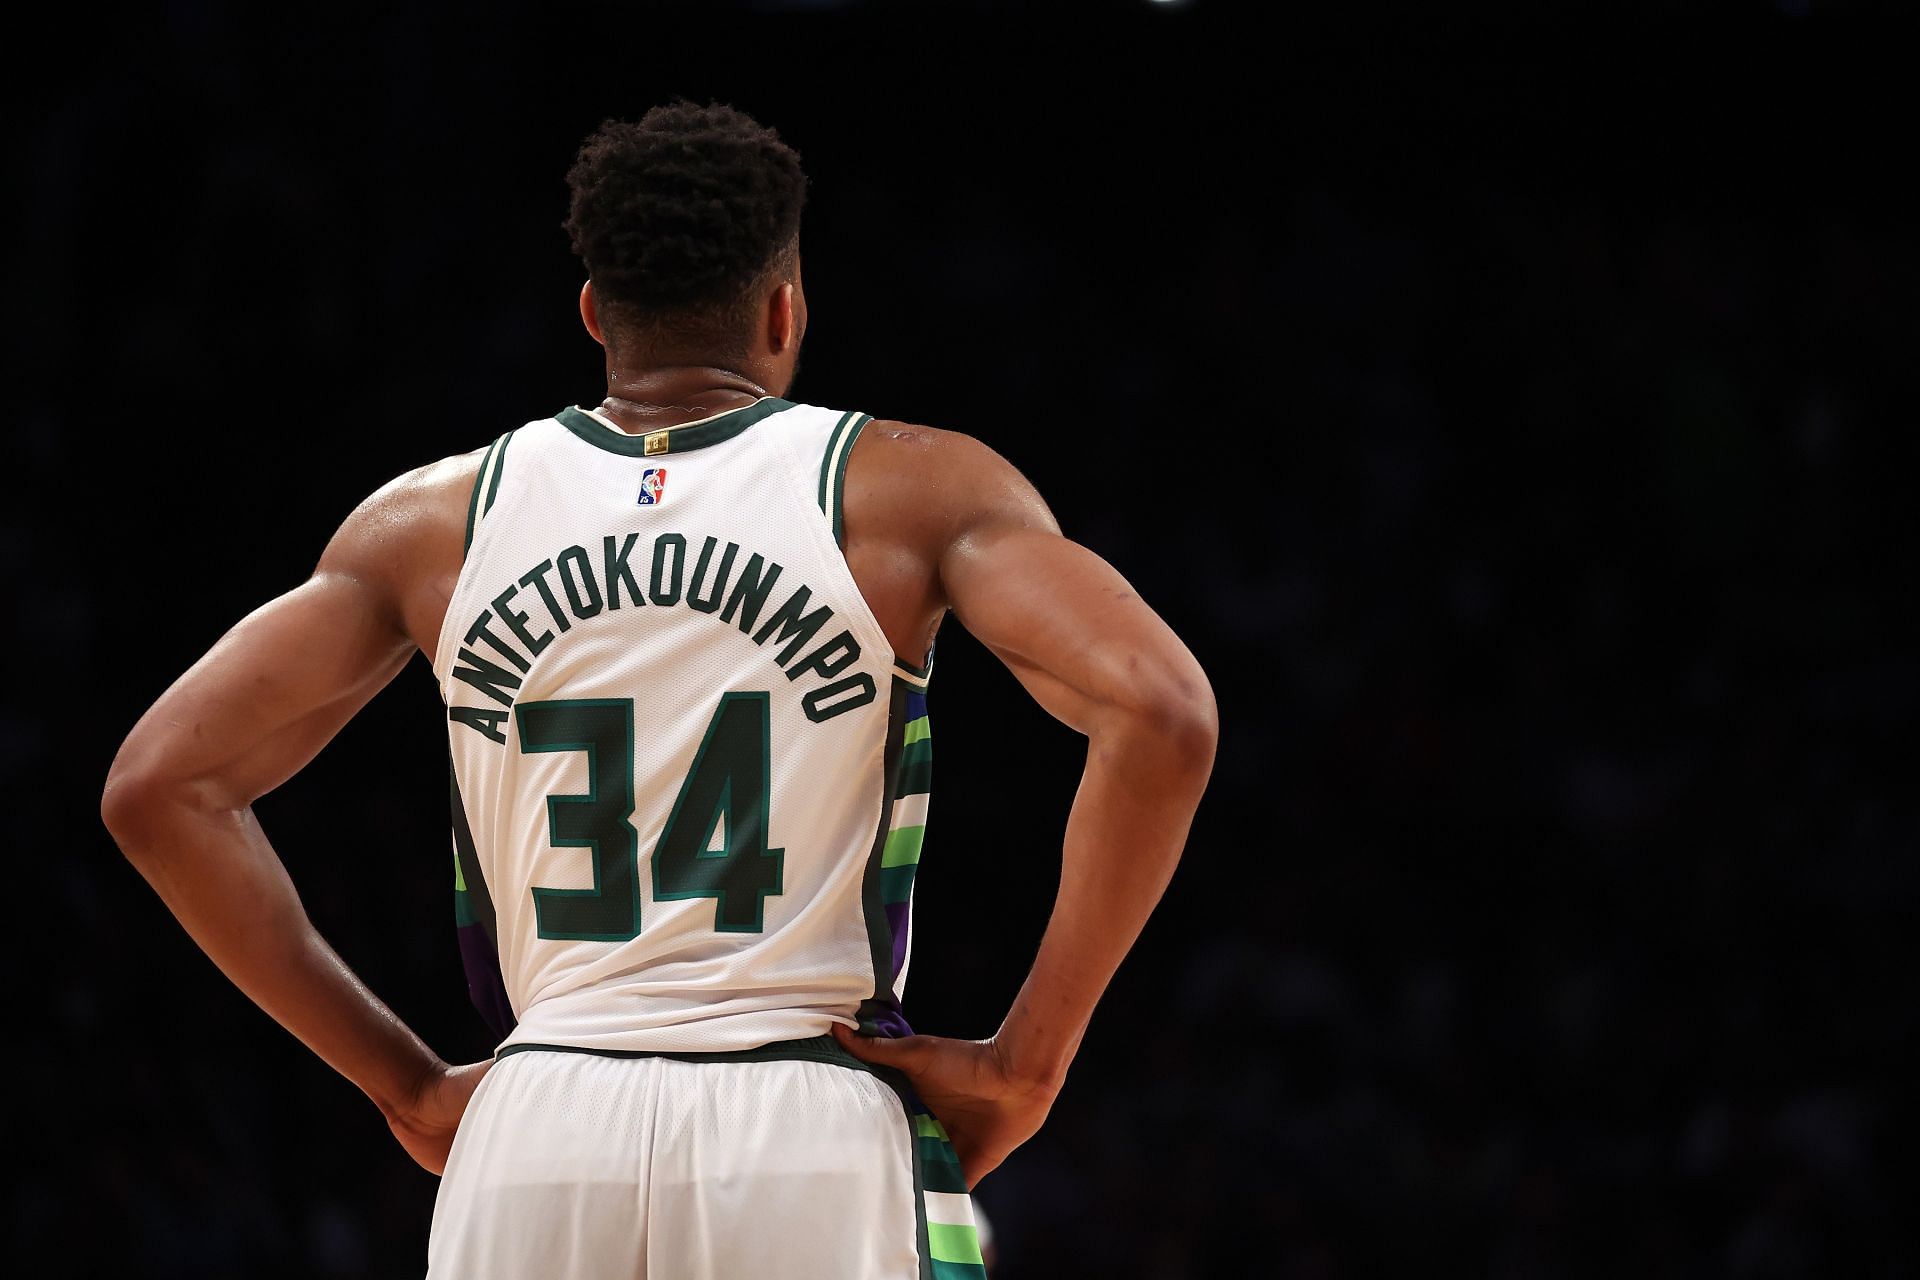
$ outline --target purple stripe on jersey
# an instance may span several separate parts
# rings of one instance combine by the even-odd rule
[[[891,978],[897,979],[905,964],[908,938],[910,904],[906,902],[886,904],[884,909],[892,939],[892,965]]]
[[[912,1030],[896,1003],[890,1000],[883,1003],[874,1001],[867,1002],[860,1011],[861,1033],[886,1038],[899,1038],[912,1035]]]
[[[458,927],[456,933],[471,1000],[491,1029],[503,1039],[517,1024],[505,990],[496,950],[481,926],[477,923]]]

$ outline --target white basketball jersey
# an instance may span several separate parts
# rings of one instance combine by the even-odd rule
[[[488,451],[469,503],[467,551],[433,660],[450,721],[457,923],[472,996],[510,1042],[617,1052],[724,1052],[823,1034],[834,1020],[900,1035],[911,894],[925,820],[930,767],[923,671],[898,662],[842,556],[839,513],[845,461],[867,417],[765,398],[748,407],[643,436],[624,433],[599,414],[571,408],[503,435]]]

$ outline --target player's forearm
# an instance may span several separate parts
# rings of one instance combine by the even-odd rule
[[[1158,715],[1120,714],[1091,729],[1086,768],[1067,824],[1059,894],[1032,969],[995,1041],[1017,1075],[1056,1089],[1070,1064],[1098,1001],[1162,895],[1178,861],[1212,764],[1215,732],[1211,698],[1202,703],[1178,706]]]
[[[123,784],[118,794],[111,790],[102,811],[121,848],[204,952],[257,1005],[360,1088],[390,1117],[408,1106],[423,1079],[444,1064],[399,1018],[366,988],[312,926],[281,863],[248,808],[228,809],[195,804],[190,794],[158,787],[130,788]]]

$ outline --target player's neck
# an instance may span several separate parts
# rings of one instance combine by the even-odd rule
[[[652,427],[694,421],[749,404],[769,394],[765,387],[742,373],[716,366],[676,365],[633,370],[608,369],[608,393],[602,409],[617,420]]]

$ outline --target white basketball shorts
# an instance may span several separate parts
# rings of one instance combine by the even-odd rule
[[[985,1280],[970,1201],[947,1135],[896,1074],[875,1072],[824,1037],[731,1054],[618,1057],[549,1047],[515,1046],[498,1060],[475,1092],[455,1139],[435,1208],[429,1247],[429,1280],[938,1280]]]

